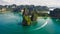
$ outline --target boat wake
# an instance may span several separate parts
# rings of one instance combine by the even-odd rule
[[[44,27],[48,24],[48,18],[45,23],[39,27],[36,28],[29,31],[33,31],[41,29]]]

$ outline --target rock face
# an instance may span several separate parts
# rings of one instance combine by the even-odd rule
[[[31,19],[31,21],[36,21],[37,17],[35,14],[32,14]]]
[[[55,18],[60,18],[60,9],[58,8],[57,8],[52,11],[50,11],[50,15]]]
[[[23,16],[23,20],[22,25],[27,26],[27,22],[25,18]]]
[[[24,7],[23,16],[23,22],[22,23],[24,26],[31,25],[31,20],[25,8]]]
[[[22,23],[25,27],[27,25],[31,25],[31,22],[36,21],[37,17],[37,14],[35,12],[31,12],[33,13],[29,15],[29,11],[25,11],[27,10],[24,8],[23,15],[23,22]]]
[[[31,25],[31,20],[29,16],[25,16],[24,15],[22,24],[26,26],[29,25]]]

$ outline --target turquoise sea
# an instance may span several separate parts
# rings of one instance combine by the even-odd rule
[[[46,19],[43,17],[38,17],[37,19],[37,23],[30,26],[22,26],[22,23],[21,25],[23,18],[23,16],[19,14],[7,13],[5,14],[0,14],[0,34],[60,34],[60,19],[53,18],[51,17],[47,17]]]

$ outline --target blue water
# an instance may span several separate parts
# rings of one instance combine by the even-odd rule
[[[34,26],[34,24],[30,26],[22,26],[21,24],[23,19],[22,15],[18,14],[8,13],[4,14],[0,14],[0,34],[60,34],[60,23],[59,25],[60,21],[60,20],[58,20],[54,18],[55,19],[47,17],[47,19],[42,18],[44,17],[39,17],[37,20],[37,22]]]

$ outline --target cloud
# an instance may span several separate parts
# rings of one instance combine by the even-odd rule
[[[60,0],[1,0],[0,3],[0,4],[4,3],[2,4],[12,4],[23,5],[32,5],[30,4],[35,5],[40,5],[51,6],[60,6]],[[2,1],[3,1],[3,2],[2,3]]]
[[[0,5],[2,5],[7,4],[7,3],[1,0],[0,1]]]

